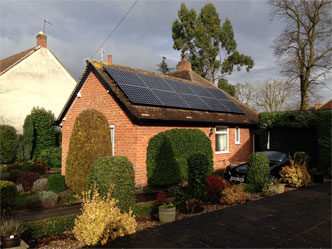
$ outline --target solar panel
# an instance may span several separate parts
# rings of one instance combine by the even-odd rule
[[[140,104],[153,105],[163,106],[163,103],[155,96],[151,90],[147,88],[139,87],[123,84],[118,84],[122,90],[132,103],[136,104]]]
[[[146,84],[147,85],[152,89],[164,90],[173,91],[171,87],[164,81],[164,79],[151,76],[144,75],[142,74],[138,74],[138,77],[143,80]]]
[[[194,92],[195,92],[196,95],[205,97],[214,98],[214,96],[210,94],[207,90],[207,88],[199,86],[193,85],[188,84],[188,87]]]
[[[108,67],[105,67],[105,68],[107,72],[113,79],[113,80],[119,84],[123,84],[136,86],[141,87],[147,87],[147,85],[138,77],[136,73],[132,72],[129,72],[112,68]]]
[[[198,96],[182,94],[179,94],[185,102],[189,105],[191,109],[202,110],[211,111],[212,109]]]
[[[222,99],[229,100],[229,99],[223,92],[218,89],[208,88],[206,88],[207,91],[211,94],[212,94],[213,97],[217,99]]]
[[[212,110],[222,112],[229,112],[231,111],[222,104],[218,101],[216,101],[216,99],[211,98],[201,97],[202,99]]]
[[[174,91],[178,93],[189,94],[195,95],[195,94],[188,86],[188,84],[180,82],[167,79],[166,78],[166,82],[171,86]]]
[[[159,99],[163,102],[165,106],[171,107],[175,107],[189,109],[190,107],[177,93],[173,92],[160,90],[154,90],[156,89],[152,90]]]
[[[109,67],[104,67],[109,76],[113,79],[128,98],[131,103],[136,104],[170,107],[177,108],[199,110],[244,114],[241,108],[236,105],[228,96],[218,89],[204,87],[173,80],[126,71]]]

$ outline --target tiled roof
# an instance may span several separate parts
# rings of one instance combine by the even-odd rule
[[[216,112],[195,110],[180,109],[165,107],[161,107],[142,105],[132,104],[104,69],[105,66],[123,70],[157,77],[170,79],[187,83],[213,88],[215,88],[211,83],[192,71],[178,72],[166,74],[159,74],[121,66],[97,61],[88,61],[88,64],[81,78],[64,108],[57,121],[59,125],[70,107],[83,84],[88,74],[93,71],[104,86],[116,100],[122,108],[135,123],[144,124],[159,123],[163,124],[168,123],[186,123],[187,125],[191,123],[199,123],[207,125],[212,124],[229,124],[247,126],[258,126],[258,114],[253,110],[226,93],[225,94],[243,110],[246,114],[236,114]],[[182,78],[177,78],[181,76]]]
[[[0,75],[1,75],[20,62],[39,49],[41,47],[34,47],[16,54],[6,58],[0,60]]]
[[[331,110],[332,108],[332,99],[330,100],[320,107],[319,110]]]

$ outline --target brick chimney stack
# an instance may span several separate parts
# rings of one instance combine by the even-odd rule
[[[108,54],[108,63],[111,64],[112,64],[112,55],[110,54]]]
[[[37,46],[40,46],[44,48],[47,48],[47,37],[41,30],[37,36],[36,35]]]
[[[185,56],[182,60],[182,61],[179,62],[177,66],[177,70],[178,72],[183,71],[189,71],[187,70],[191,71],[192,69],[191,64],[188,60],[187,62],[187,58]]]

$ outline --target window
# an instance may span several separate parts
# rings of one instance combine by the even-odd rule
[[[226,127],[216,127],[216,153],[228,153],[229,151],[229,145],[228,128]]]
[[[237,127],[235,129],[235,144],[240,144],[240,129],[241,128]]]
[[[112,152],[112,156],[114,156],[114,130],[115,126],[114,125],[110,125],[110,132],[111,140]]]

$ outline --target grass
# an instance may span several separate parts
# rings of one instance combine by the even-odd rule
[[[29,193],[25,194],[17,195],[15,199],[14,204],[16,206],[24,206],[26,203],[26,201],[29,196],[35,195],[37,194],[30,194]]]

